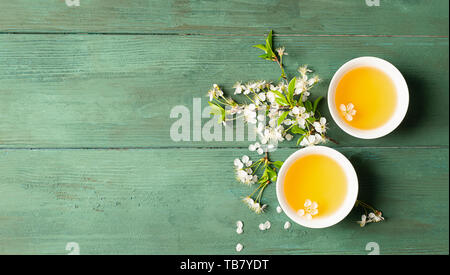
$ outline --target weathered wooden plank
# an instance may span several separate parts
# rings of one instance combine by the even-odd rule
[[[302,1],[295,0],[261,1],[245,0],[229,1],[180,0],[160,1],[138,0],[133,1],[111,0],[106,1],[80,0],[80,7],[68,7],[63,0],[18,0],[14,1],[0,1],[0,32],[72,32],[129,33],[224,34],[261,34],[272,28],[283,34],[324,35],[427,35],[448,36],[448,25],[449,3],[445,0],[396,1],[392,0],[381,0],[378,7],[369,7],[364,0],[336,0]]]
[[[321,230],[311,230],[294,225],[289,232],[281,228],[288,217],[275,211],[276,199],[274,186],[269,186],[265,193],[265,200],[269,205],[268,212],[260,216],[250,212],[239,200],[250,191],[249,187],[235,183],[232,161],[245,151],[237,149],[191,149],[108,150],[0,150],[0,195],[0,253],[37,254],[65,254],[66,242],[78,242],[82,254],[235,254],[234,247],[238,241],[246,245],[242,253],[261,254],[366,254],[365,247],[368,242],[378,242],[381,254],[409,254],[448,253],[449,221],[448,149],[367,149],[349,148],[341,150],[355,166],[360,180],[360,197],[382,209],[387,219],[385,223],[360,228],[355,222],[359,217],[359,211],[354,211],[344,221],[333,227]],[[280,149],[271,155],[277,159],[285,159],[294,149]],[[235,220],[244,220],[244,235],[235,234]],[[258,224],[267,220],[272,221],[272,228],[265,232],[259,231]]]
[[[201,141],[175,142],[170,138],[169,128],[177,119],[169,117],[172,108],[178,105],[186,106],[193,113],[193,97],[203,98],[202,108],[207,106],[206,92],[215,81],[224,87],[226,92],[233,93],[231,87],[236,80],[278,79],[279,69],[276,65],[257,58],[258,50],[250,46],[261,41],[262,37],[164,36],[24,35],[5,35],[0,35],[0,146],[4,148],[124,147],[193,146],[221,147],[228,146],[248,146],[248,142]],[[334,72],[346,61],[357,56],[373,55],[389,60],[403,72],[410,87],[411,103],[407,116],[400,128],[388,136],[377,140],[361,140],[350,137],[331,123],[328,135],[339,141],[341,146],[447,146],[449,126],[448,99],[448,39],[433,38],[303,37],[281,37],[276,39],[276,44],[286,46],[289,55],[286,60],[287,70],[292,76],[301,64],[310,64],[324,81],[313,91],[313,95],[326,95],[327,86]],[[324,101],[320,111],[331,120]],[[296,146],[293,141],[287,146]]]

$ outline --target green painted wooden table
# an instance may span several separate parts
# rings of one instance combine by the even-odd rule
[[[70,7],[62,0],[0,0],[0,254],[67,254],[66,243],[77,242],[81,254],[232,254],[238,241],[246,246],[240,254],[367,254],[366,244],[373,241],[379,244],[381,254],[449,254],[449,2],[445,0],[381,0],[379,6],[368,6],[365,0],[331,0],[309,1],[287,0],[230,1],[178,0],[158,1],[84,0]],[[354,210],[342,223],[327,229],[315,230],[294,226],[286,232],[282,227],[287,218],[273,209],[277,205],[274,186],[269,186],[264,196],[270,207],[264,215],[256,216],[238,200],[250,190],[234,181],[233,159],[247,152],[249,142],[217,141],[174,142],[168,133],[175,119],[169,117],[173,106],[184,105],[194,113],[193,98],[203,97],[202,108],[207,106],[206,92],[213,82],[230,89],[235,80],[278,79],[278,67],[255,57],[259,52],[250,45],[259,44],[270,29],[275,29],[275,44],[285,46],[290,55],[286,59],[286,70],[292,73],[299,65],[310,64],[323,80],[313,91],[315,95],[326,95],[328,83],[338,67],[351,58],[368,55],[384,58],[396,65],[404,75],[410,88],[410,106],[406,119],[396,131],[385,137],[373,140],[360,140],[346,134],[331,121],[329,135],[339,141],[339,145],[330,144],[349,158],[357,170],[360,181],[360,198],[379,207],[387,218],[386,222],[361,228],[355,222],[361,214]],[[287,142],[272,155],[282,160],[297,149],[294,142]],[[239,219],[245,222],[245,233],[237,236],[234,223]],[[272,228],[264,233],[257,229],[258,224],[266,220],[272,221]],[[320,111],[331,120],[325,103]]]

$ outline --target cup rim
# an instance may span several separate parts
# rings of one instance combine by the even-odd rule
[[[409,104],[409,91],[406,81],[400,71],[391,63],[381,58],[369,56],[365,56],[352,59],[343,64],[336,72],[330,82],[328,90],[328,96],[327,100],[330,113],[335,123],[345,132],[355,137],[363,139],[373,139],[382,137],[394,131],[401,123],[406,115]],[[341,78],[349,71],[359,67],[374,67],[381,70],[389,76],[394,83],[397,95],[397,105],[393,115],[386,123],[376,128],[367,130],[363,130],[355,128],[346,123],[339,114],[339,111],[335,105],[335,94],[337,86]]]
[[[356,172],[352,164],[343,154],[332,148],[323,146],[310,146],[298,150],[289,156],[285,161],[279,171],[276,186],[276,194],[280,206],[288,217],[293,221],[302,226],[310,228],[323,228],[332,226],[343,220],[350,212],[353,208],[357,198],[358,192],[358,180]],[[301,157],[312,154],[321,154],[331,158],[337,162],[343,169],[347,177],[347,193],[343,203],[340,208],[330,215],[320,218],[314,218],[310,220],[306,220],[297,215],[295,211],[288,204],[284,194],[284,179],[288,169],[295,161]]]

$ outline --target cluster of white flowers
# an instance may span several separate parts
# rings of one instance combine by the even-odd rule
[[[312,202],[311,200],[307,199],[304,204],[305,209],[301,209],[297,211],[297,213],[299,216],[304,218],[308,220],[311,220],[313,216],[318,214],[319,213],[318,208],[318,203],[316,202]]]
[[[260,143],[258,142],[254,143],[256,144],[250,144],[249,147],[249,151],[255,151],[260,155],[264,153],[264,151]]]
[[[233,87],[235,90],[234,95],[241,94],[247,95],[250,94],[256,94],[260,92],[262,90],[266,88],[266,81],[259,81],[255,82],[250,82],[244,85],[240,82],[237,82]]]
[[[303,138],[301,142],[300,143],[301,146],[310,146],[318,144],[324,142],[324,137],[323,139],[322,135],[315,133],[317,134],[311,134]]]
[[[352,121],[354,116],[356,115],[356,110],[354,109],[354,105],[351,103],[350,103],[346,106],[343,104],[340,105],[340,109],[342,112],[344,116],[347,121]]]
[[[262,205],[259,203],[254,201],[251,197],[248,196],[244,198],[243,201],[251,210],[258,214],[263,213],[267,206],[266,204]]]
[[[240,159],[238,158],[234,160],[234,164],[236,173],[236,177],[238,181],[243,183],[247,185],[249,185],[253,184],[258,181],[258,177],[255,175],[253,175],[253,171],[251,168],[253,163],[252,162],[249,158],[249,157],[245,155]]]
[[[371,212],[367,215],[369,216],[363,215],[362,214],[361,221],[357,221],[357,223],[359,223],[361,227],[363,227],[368,223],[373,223],[371,222],[377,223],[383,221],[384,221],[384,217],[382,217],[382,213],[379,211],[374,212],[376,213]]]
[[[312,72],[307,66],[303,66],[298,69],[299,74],[300,72],[300,77],[298,77],[296,82],[294,94],[298,95],[302,94],[302,96],[301,100],[304,102],[307,100],[310,94],[309,90],[316,84],[320,81],[319,77],[315,76],[311,78],[308,77],[308,73]]]
[[[223,96],[223,92],[217,84],[213,84],[213,88],[208,91],[209,100],[212,101],[214,99],[216,99]]]

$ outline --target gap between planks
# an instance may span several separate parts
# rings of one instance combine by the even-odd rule
[[[239,37],[261,37],[261,34],[219,34],[197,33],[156,33],[134,32],[116,32],[118,33],[110,32],[29,32],[21,31],[23,32],[2,31],[0,35],[6,34],[21,35],[106,35],[129,36],[216,36],[220,37],[223,36],[228,37],[232,36]],[[447,35],[388,35],[352,34],[273,34],[273,36],[286,37],[371,37],[376,38],[381,37],[404,38],[444,38],[448,39],[450,37]]]

